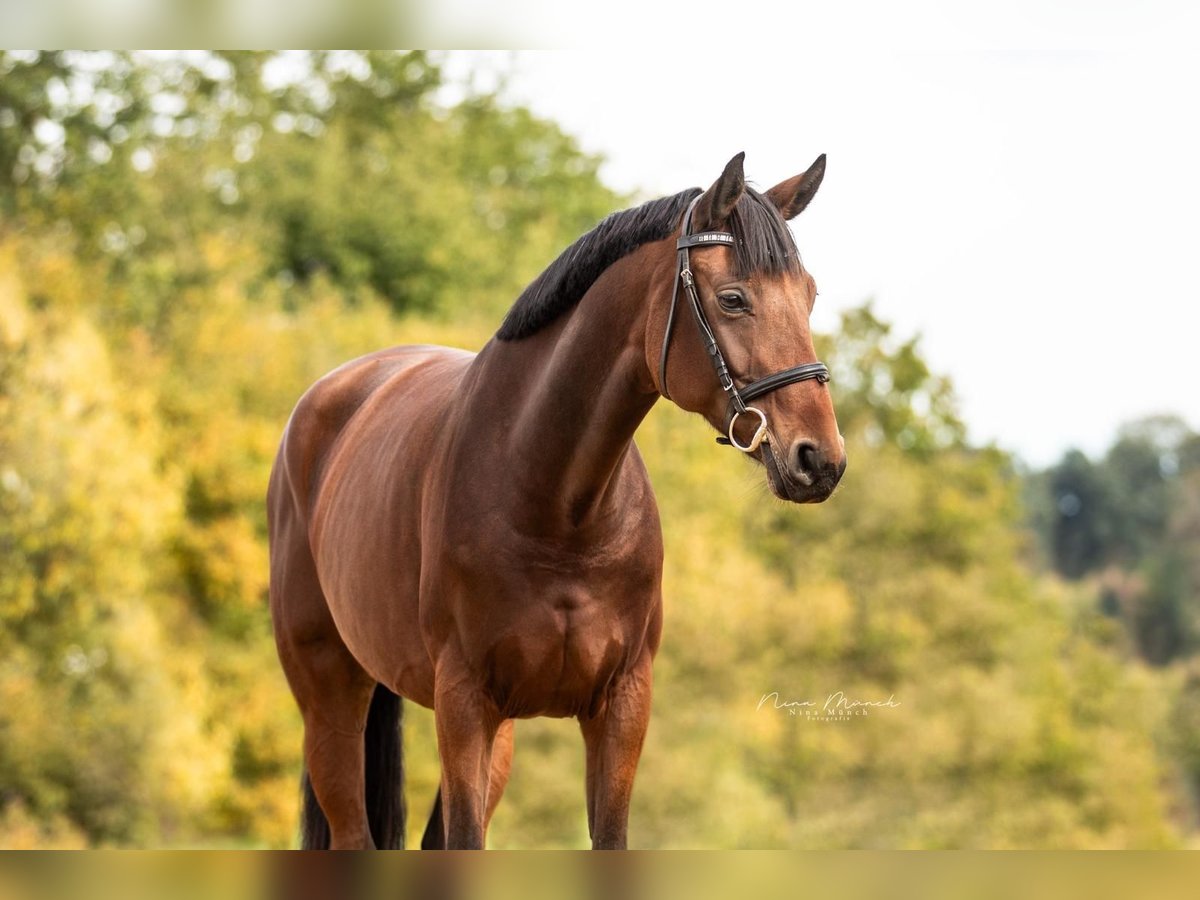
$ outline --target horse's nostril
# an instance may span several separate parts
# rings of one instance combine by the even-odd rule
[[[823,457],[817,446],[812,441],[801,440],[793,444],[789,460],[793,476],[806,485],[812,484],[823,461]]]

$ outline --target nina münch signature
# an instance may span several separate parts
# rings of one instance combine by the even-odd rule
[[[869,708],[895,708],[902,704],[891,695],[887,700],[861,700],[848,698],[842,690],[827,695],[823,703],[816,700],[783,700],[778,691],[763,694],[755,710],[761,710],[764,705],[770,704],[770,708],[787,711],[792,717],[797,715],[825,717],[856,715],[867,715]]]

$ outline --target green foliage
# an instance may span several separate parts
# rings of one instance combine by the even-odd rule
[[[1126,425],[1103,458],[1095,462],[1079,451],[1069,451],[1059,463],[1031,477],[1029,488],[1033,523],[1044,544],[1049,562],[1068,579],[1094,578],[1100,608],[1122,622],[1134,648],[1147,661],[1161,665],[1200,651],[1200,572],[1195,562],[1200,556],[1200,439],[1177,417],[1157,416]]]
[[[835,339],[821,342],[820,353],[828,362],[838,386],[838,413],[843,432],[872,447],[886,445],[894,446],[911,455],[926,458],[939,450],[961,446],[966,431],[957,416],[953,393],[948,380],[932,373],[918,352],[918,338],[897,342],[891,334],[891,326],[877,318],[869,304],[844,312]]]
[[[0,54],[0,168],[0,328],[0,846],[291,845],[295,832],[301,730],[269,634],[263,491],[281,430],[295,399],[315,378],[349,358],[391,342],[480,346],[518,291],[568,242],[620,203],[567,134],[494,96],[473,96],[447,107],[437,58],[418,53],[178,54]],[[1194,608],[1178,601],[1200,580],[1200,441],[1163,423],[1128,434],[1101,465],[1074,458],[1057,480],[1032,478],[1026,492],[1045,529],[1066,529],[1060,556],[1084,574],[1113,561],[1145,560],[1110,583],[1116,615],[1097,611],[1092,587],[1031,572],[1018,479],[1005,455],[967,445],[950,385],[866,306],[846,313],[835,334],[821,338],[851,463],[843,485],[825,506],[801,509],[769,500],[761,471],[714,447],[704,426],[662,403],[638,435],[660,498],[667,546],[665,639],[658,666],[654,716],[635,797],[633,841],[640,846],[1166,846],[1177,840],[1170,789],[1199,790],[1196,667],[1160,673],[1126,657],[1126,640],[1177,656],[1197,632]],[[521,722],[512,784],[492,828],[494,846],[582,846],[586,841],[580,735],[572,722]],[[406,722],[412,842],[439,777],[431,713],[408,706]],[[803,721],[758,702],[773,690],[785,698],[894,697],[901,705],[846,722]],[[1132,510],[1122,526],[1096,517],[1080,537],[1057,519],[1062,490],[1078,491],[1094,480],[1098,509]]]
[[[1102,475],[1085,455],[1072,450],[1048,476],[1048,488],[1052,503],[1050,514],[1051,550],[1057,569],[1067,578],[1077,578],[1102,565],[1111,542],[1112,514],[1109,488]]]
[[[1077,579],[1086,607],[1104,616],[1109,643],[1116,649],[1165,669],[1162,677],[1170,704],[1171,730],[1161,738],[1172,760],[1169,771],[1192,810],[1200,796],[1200,729],[1200,502],[1200,438],[1178,417],[1158,416],[1127,424],[1102,459],[1094,461],[1078,451],[1067,452],[1059,463],[1028,478],[1027,494],[1031,499],[1031,520],[1044,545],[1046,561],[1068,578]]]
[[[501,312],[548,258],[611,210],[617,200],[596,178],[599,161],[580,152],[572,138],[523,110],[505,108],[496,97],[479,96],[446,110],[432,99],[443,80],[427,53],[370,53],[211,53],[153,58],[142,54],[61,52],[26,58],[10,52],[0,56],[0,167],[13,173],[12,185],[0,188],[0,203],[73,238],[75,254],[105,257],[119,276],[151,279],[140,305],[114,310],[151,326],[163,312],[153,300],[170,296],[170,289],[204,277],[191,254],[194,245],[215,233],[260,247],[259,278],[306,282],[321,273],[351,297],[367,290],[398,310]]]

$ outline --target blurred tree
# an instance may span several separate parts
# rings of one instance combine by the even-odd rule
[[[1071,451],[1047,471],[1029,476],[1033,527],[1047,546],[1049,559],[1057,571],[1071,580],[1103,572],[1097,588],[1101,610],[1124,621],[1133,648],[1147,661],[1160,665],[1194,652],[1200,644],[1200,574],[1193,563],[1200,551],[1200,526],[1195,525],[1195,486],[1200,467],[1197,437],[1178,416],[1155,416],[1124,425],[1102,460],[1094,463],[1079,451]]]
[[[1146,587],[1134,611],[1134,627],[1143,656],[1152,662],[1161,663],[1200,653],[1200,468],[1192,468],[1170,481],[1171,493],[1167,519],[1160,542],[1147,548],[1138,568],[1145,573]]]
[[[400,310],[485,309],[495,316],[558,250],[616,206],[616,196],[597,179],[598,162],[555,126],[492,96],[474,96],[449,110],[436,105],[443,76],[426,52],[211,52],[180,54],[77,52],[26,54],[6,51],[0,58],[0,165],[14,176],[0,191],[5,207],[32,222],[52,223],[74,239],[75,252],[107,259],[120,275],[162,278],[165,270],[185,279],[203,278],[189,257],[199,236],[223,230],[235,240],[251,240],[268,250],[262,275],[304,282],[323,271],[349,293],[368,288]],[[162,310],[132,310],[153,324]]]
[[[1200,807],[1200,658],[1193,656],[1183,668],[1181,685],[1172,712],[1172,727],[1168,739],[1169,746],[1178,761],[1187,792],[1187,807],[1195,820],[1195,810]]]
[[[877,318],[870,303],[842,312],[836,339],[825,339],[819,348],[822,358],[827,358],[837,385],[838,419],[843,432],[871,446],[891,446],[916,457],[927,458],[940,449],[962,447],[966,430],[958,416],[952,387],[947,379],[932,373],[919,353],[919,337],[897,342],[890,325]]]
[[[1049,474],[1048,488],[1052,502],[1050,509],[1050,537],[1053,559],[1058,572],[1069,578],[1077,578],[1102,566],[1112,553],[1113,501],[1109,482],[1104,471],[1099,469],[1080,451],[1069,451]]]
[[[161,541],[179,519],[172,481],[158,469],[159,429],[119,383],[100,334],[77,314],[32,307],[8,273],[0,283],[0,816],[8,806],[50,822],[68,823],[93,842],[143,843],[172,832],[175,822],[198,816],[213,776],[201,730],[196,656],[169,646],[166,632],[176,610],[164,589]],[[10,273],[14,265],[11,247],[0,245],[0,271]],[[82,284],[69,278],[59,289],[78,289]]]

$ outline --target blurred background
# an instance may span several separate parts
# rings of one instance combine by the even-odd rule
[[[815,318],[851,463],[842,486],[826,505],[801,509],[772,502],[760,472],[714,444],[705,424],[660,403],[638,434],[659,498],[667,545],[666,614],[653,717],[630,815],[634,847],[1195,847],[1200,817],[1200,438],[1172,396],[1195,397],[1177,351],[1134,343],[1131,360],[1174,374],[1179,394],[1147,388],[1100,431],[1083,431],[1072,393],[1035,424],[1013,411],[988,418],[986,387],[959,394],[995,350],[1030,369],[1007,383],[1016,397],[1054,390],[1073,369],[1116,381],[1134,380],[1123,360],[1105,355],[1097,372],[1077,330],[1057,331],[1039,294],[1023,312],[997,282],[1028,292],[1048,283],[1002,252],[982,253],[951,279],[960,306],[985,313],[969,331],[941,331],[911,272],[850,297],[855,259],[878,266],[869,214],[922,205],[921,179],[895,177],[890,193],[839,193],[836,142],[857,146],[858,160],[888,157],[886,139],[864,148],[853,132],[780,118],[752,144],[731,125],[715,139],[703,106],[685,123],[666,81],[651,89],[674,133],[672,149],[637,182],[637,148],[653,157],[668,140],[605,117],[610,94],[595,86],[592,120],[626,137],[608,147],[554,97],[570,68],[564,57],[423,52],[0,52],[0,847],[288,847],[296,842],[301,729],[270,638],[263,492],[278,439],[293,403],[313,380],[350,357],[393,343],[434,342],[478,349],[526,283],[602,216],[650,196],[710,181],[733,152],[748,149],[748,174],[769,186],[831,151],[829,184],[795,228],[823,291]],[[489,836],[493,847],[584,847],[583,748],[573,721],[520,722],[513,776]],[[411,837],[420,835],[438,776],[431,713],[406,704]],[[836,693],[899,704],[848,719],[794,716],[761,697],[820,701]],[[1129,299],[1129,325],[1173,341],[1184,329],[1145,310],[1174,296]],[[1124,327],[1097,288],[1087,287],[1067,321]],[[919,255],[924,246],[898,222],[885,230],[894,259]],[[1049,332],[1054,361],[1019,344],[1021,330]],[[941,227],[987,232],[988,206]],[[860,231],[837,220],[838,196],[854,202]],[[959,194],[998,175],[960,170]],[[1088,210],[1053,226],[1062,232],[1089,222]],[[1141,231],[1167,229],[1167,220],[1139,220]],[[1096,188],[1120,193],[1125,172]]]

